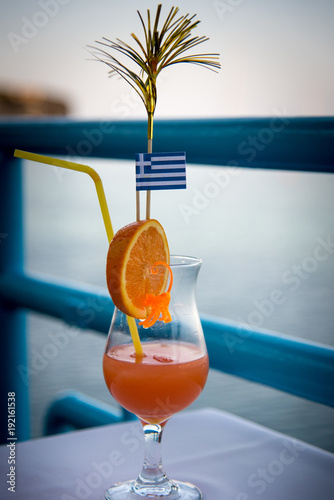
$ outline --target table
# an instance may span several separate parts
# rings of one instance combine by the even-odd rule
[[[334,455],[302,442],[222,411],[214,409],[202,409],[182,413],[173,417],[165,428],[162,447],[163,461],[167,473],[171,478],[195,483],[202,491],[206,500],[334,500]],[[15,447],[15,474],[16,490],[15,495],[7,489],[5,476],[9,473],[8,457],[11,447],[4,445],[0,447],[1,484],[0,498],[20,500],[95,500],[104,498],[104,492],[112,483],[136,477],[143,461],[143,439],[141,426],[138,421],[127,422],[17,443]]]

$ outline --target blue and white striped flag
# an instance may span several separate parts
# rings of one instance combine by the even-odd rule
[[[186,156],[185,152],[174,152],[170,153],[136,153],[136,191],[145,190],[186,189]]]

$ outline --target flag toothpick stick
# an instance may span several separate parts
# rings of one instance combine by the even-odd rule
[[[140,194],[137,190],[136,192],[136,220],[139,221],[140,219]]]

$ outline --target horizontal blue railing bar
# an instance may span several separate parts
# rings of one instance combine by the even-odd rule
[[[154,131],[154,151],[187,151],[187,163],[223,166],[227,165],[254,168],[261,168],[323,172],[334,172],[334,117],[290,117],[278,113],[273,117],[197,120],[156,120]],[[145,121],[75,121],[51,118],[45,119],[8,120],[0,123],[0,149],[7,155],[12,155],[15,148],[46,154],[73,157],[119,158],[133,160],[137,152],[147,151],[147,125]]]
[[[47,435],[90,427],[110,424],[137,419],[133,414],[120,407],[115,407],[88,396],[77,391],[61,391],[54,399],[49,407],[45,417],[44,434]]]
[[[258,382],[297,396],[330,406],[334,406],[334,348],[265,330],[254,330],[247,325],[213,317],[202,315],[201,319],[209,354],[210,367],[254,382]]]
[[[255,330],[246,325],[211,316],[202,315],[201,319],[210,359],[210,367],[231,374],[327,405],[334,406],[334,348],[313,343],[263,330]],[[26,307],[37,312],[55,317],[82,329],[92,329],[104,334],[108,334],[113,308],[112,301],[108,295],[89,288],[69,287],[64,284],[58,284],[24,275],[5,275],[0,278],[0,294],[8,307]]]
[[[0,276],[0,296],[8,307],[23,308],[54,317],[82,329],[89,329],[104,333],[108,333],[114,308],[110,295],[106,292],[103,294],[99,288],[92,287],[88,287],[83,288],[80,284],[70,285],[53,277],[45,276],[41,279],[23,274],[4,274]],[[98,310],[103,311],[103,314],[98,314]]]

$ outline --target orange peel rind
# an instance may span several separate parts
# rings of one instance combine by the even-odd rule
[[[157,267],[155,266],[163,265],[168,269],[169,273],[169,285],[167,291],[159,295],[147,294],[144,301],[145,306],[150,310],[149,314],[147,318],[139,323],[140,326],[141,324],[144,328],[148,328],[152,326],[158,321],[163,321],[164,323],[168,323],[172,321],[172,318],[169,311],[170,296],[170,292],[172,287],[173,281],[173,276],[172,271],[169,265],[161,261],[157,261],[152,267],[152,273],[157,273],[153,270]]]

